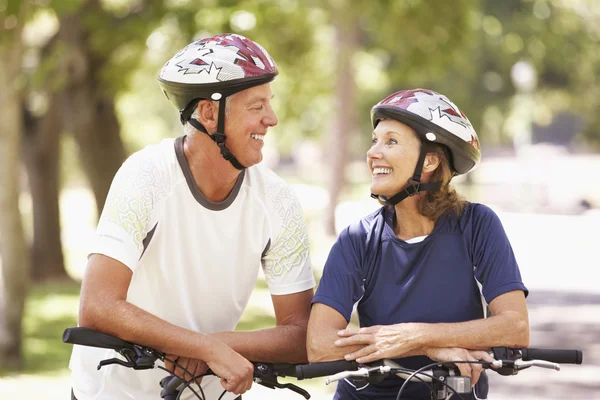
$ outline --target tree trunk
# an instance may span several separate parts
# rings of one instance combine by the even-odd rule
[[[29,267],[28,254],[19,207],[19,168],[20,142],[22,131],[22,111],[24,78],[21,72],[21,66],[23,49],[20,37],[23,22],[23,11],[14,29],[10,30],[4,29],[4,21],[0,17],[0,91],[0,258],[0,369],[16,370],[22,366],[22,351],[21,347],[22,319],[28,283]]]
[[[328,185],[329,197],[329,203],[326,211],[325,222],[326,232],[331,235],[335,234],[335,211],[339,198],[340,193],[345,183],[344,173],[347,162],[348,146],[352,134],[356,128],[356,119],[355,115],[356,105],[356,87],[352,59],[358,47],[359,33],[358,17],[352,13],[352,7],[345,7],[345,10],[336,10],[333,14],[336,39],[335,71],[336,77],[334,124],[329,146],[328,158],[330,162],[330,180]]]
[[[87,117],[73,119],[73,133],[80,152],[80,158],[83,168],[94,194],[97,210],[99,216],[103,208],[113,178],[119,168],[125,160],[125,150],[120,137],[120,126],[116,114],[113,99],[104,97],[97,92],[87,99],[87,103],[81,103],[80,109]],[[79,97],[88,97],[82,94],[88,92],[89,88],[80,87],[78,91]],[[71,98],[74,104],[70,107],[75,107],[76,102]],[[82,108],[88,108],[84,112]]]
[[[58,94],[51,93],[48,102],[49,106],[45,115],[39,118],[27,115],[23,138],[23,149],[25,164],[27,168],[29,184],[33,208],[33,241],[31,249],[32,266],[31,273],[31,278],[36,281],[51,280],[71,280],[65,269],[61,241],[59,199],[59,171],[60,133],[62,129],[62,121],[59,113]]]
[[[120,136],[120,126],[115,112],[114,95],[102,83],[101,71],[105,62],[104,58],[93,54],[91,50],[91,32],[85,25],[83,16],[99,7],[96,1],[90,1],[75,15],[64,16],[61,20],[60,36],[67,49],[68,58],[65,62],[65,74],[70,78],[64,90],[63,113],[67,129],[73,134],[79,149],[81,162],[94,194],[99,215],[102,209],[114,175],[125,159],[125,151]]]

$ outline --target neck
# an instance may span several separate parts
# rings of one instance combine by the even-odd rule
[[[192,175],[197,186],[202,193],[209,201],[216,202],[224,201],[232,190],[241,171],[237,170],[230,162],[224,159],[221,155],[218,146],[205,134],[200,132],[186,135],[184,142],[184,154],[190,168]]]
[[[418,205],[421,195],[407,197],[401,202],[395,205],[395,212],[394,231],[397,237],[403,240],[410,239],[416,237],[428,235],[432,232],[435,226],[435,222],[424,216],[419,211]]]

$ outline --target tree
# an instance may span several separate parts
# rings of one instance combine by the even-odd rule
[[[101,211],[113,177],[127,153],[120,137],[121,128],[115,111],[115,95],[127,87],[127,77],[135,70],[136,62],[129,61],[141,57],[148,31],[158,24],[161,7],[150,4],[143,4],[131,11],[129,17],[115,17],[115,10],[104,9],[98,1],[92,0],[79,3],[64,1],[54,2],[53,6],[58,18],[59,29],[39,50],[41,61],[35,75],[30,78],[29,90],[41,93],[46,97],[48,106],[37,115],[29,111],[30,107],[23,102],[25,116],[24,151],[33,205],[34,234],[32,248],[33,265],[32,276],[35,280],[68,279],[64,264],[60,238],[59,209],[59,174],[60,134],[66,130],[72,134],[79,149],[81,164],[94,194],[97,210]],[[122,47],[133,53],[122,66],[114,62],[115,55]]]
[[[335,80],[334,103],[332,117],[333,133],[328,140],[330,149],[329,156],[330,170],[328,186],[329,200],[329,205],[325,218],[325,226],[327,233],[335,234],[335,207],[338,202],[340,193],[345,183],[345,168],[347,164],[349,144],[352,133],[357,130],[357,121],[356,114],[350,110],[356,109],[356,100],[357,90],[353,65],[350,61],[359,48],[359,17],[356,13],[352,12],[352,8],[338,1],[338,8],[334,4],[333,17],[333,24],[335,32],[335,53],[333,57],[335,68],[334,72]]]
[[[60,138],[64,123],[61,113],[60,100],[60,93],[55,86],[56,76],[56,69],[51,69],[42,77],[37,77],[41,81],[40,88],[36,88],[38,92],[43,92],[46,97],[46,106],[34,113],[24,101],[22,105],[24,115],[23,148],[24,162],[26,167],[32,204],[33,220],[33,241],[31,245],[31,277],[34,281],[55,280],[66,280],[70,279],[65,269],[61,242],[60,225],[59,192],[60,188],[59,179]],[[57,40],[52,40],[41,50],[42,56],[46,63],[52,58],[50,54],[54,49]],[[30,79],[29,90],[33,90]]]
[[[28,283],[29,260],[19,206],[19,160],[22,125],[21,107],[24,85],[24,79],[21,72],[23,46],[20,37],[23,27],[28,5],[10,2],[3,4],[5,8],[0,16],[0,172],[0,250],[1,257],[0,296],[0,368],[18,369],[21,365],[21,342],[22,318]]]

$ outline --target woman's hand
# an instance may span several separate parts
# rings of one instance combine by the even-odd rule
[[[385,358],[396,358],[417,355],[422,345],[420,341],[422,334],[419,328],[419,324],[413,323],[403,323],[401,324],[380,326],[374,326],[357,329],[346,329],[338,332],[339,339],[335,342],[336,346],[341,347],[359,345],[365,346],[359,350],[344,356],[346,360],[355,360],[360,363],[366,363]]]
[[[425,355],[435,361],[445,362],[452,361],[480,361],[493,362],[494,360],[487,352],[476,350],[468,350],[460,348],[429,348],[425,350]],[[457,363],[456,365],[459,369],[462,376],[470,376],[472,387],[476,384],[484,367],[480,364],[472,363]]]
[[[166,368],[172,373],[173,373],[186,381],[203,374],[208,370],[208,365],[204,361],[185,357],[179,357],[175,355],[166,355],[164,363]],[[201,377],[195,379],[196,384],[200,384],[202,377]],[[175,364],[169,361],[169,359],[177,363]]]

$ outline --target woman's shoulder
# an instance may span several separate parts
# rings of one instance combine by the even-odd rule
[[[379,232],[384,223],[385,215],[385,208],[382,207],[359,219],[352,222],[339,232],[338,241],[351,241],[355,243],[359,242],[363,243],[373,237],[375,232]]]
[[[476,228],[496,223],[499,219],[499,218],[495,211],[489,206],[481,203],[467,202],[460,219],[460,225],[463,231],[469,227]]]

